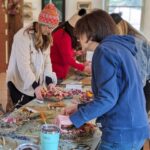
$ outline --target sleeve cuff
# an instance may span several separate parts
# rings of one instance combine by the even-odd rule
[[[36,89],[39,85],[35,80],[32,85],[33,89]]]
[[[49,85],[49,84],[53,83],[52,78],[47,76],[46,77],[46,84]]]
[[[74,126],[77,128],[81,127],[85,122],[86,124],[86,122],[82,116],[80,112],[81,111],[78,111],[76,112],[70,116],[70,119]]]

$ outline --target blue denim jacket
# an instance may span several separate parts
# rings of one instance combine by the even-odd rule
[[[150,79],[150,44],[146,41],[142,40],[138,38],[135,38],[135,43],[137,50],[136,56],[137,62],[137,66],[139,70],[140,75],[142,78],[143,87],[146,83],[146,80]]]

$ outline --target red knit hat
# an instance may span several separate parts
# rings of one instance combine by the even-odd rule
[[[57,9],[53,3],[50,3],[46,5],[40,13],[39,16],[38,21],[39,23],[47,25],[51,27],[56,27],[58,25],[59,21],[59,15],[57,11]]]

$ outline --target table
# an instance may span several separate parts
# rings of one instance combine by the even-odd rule
[[[34,143],[40,145],[40,129],[43,122],[41,118],[36,111],[39,112],[44,112],[46,116],[47,120],[47,123],[52,123],[52,121],[61,111],[61,109],[51,109],[51,111],[48,107],[48,102],[46,101],[43,103],[39,103],[38,99],[34,99],[34,100],[17,110],[16,110],[5,117],[5,118],[10,119],[10,122],[16,121],[16,120],[13,120],[13,118],[17,118],[17,124],[16,126],[12,126],[11,131],[11,132],[4,130],[1,128],[0,133],[0,150],[15,150],[15,149],[19,144],[24,143]],[[92,137],[84,137],[73,140],[60,139],[59,146],[59,150],[94,150],[96,147],[100,139],[101,133],[97,127],[97,129],[95,133]],[[26,118],[24,114],[24,110],[27,109],[27,108],[35,112],[35,116],[33,115],[30,119]],[[63,100],[63,101],[67,108],[72,102],[71,98]],[[24,121],[19,124],[19,118],[21,121],[24,117]],[[84,89],[88,88],[89,87],[85,86]],[[69,82],[72,82],[71,78]]]

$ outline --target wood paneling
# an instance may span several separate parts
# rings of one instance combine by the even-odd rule
[[[5,16],[6,12],[4,8],[2,6],[2,1],[0,1],[0,72],[5,72],[6,68],[6,48],[5,41],[7,40],[7,36],[5,34],[5,29],[7,28],[7,24],[5,22]]]
[[[19,11],[17,14],[13,15],[8,15],[8,36],[9,34],[8,41],[8,58],[9,58],[11,51],[12,44],[14,35],[19,29],[23,27],[23,18],[22,16],[23,12],[22,7],[23,9],[23,0],[20,0],[19,3],[20,6]]]

